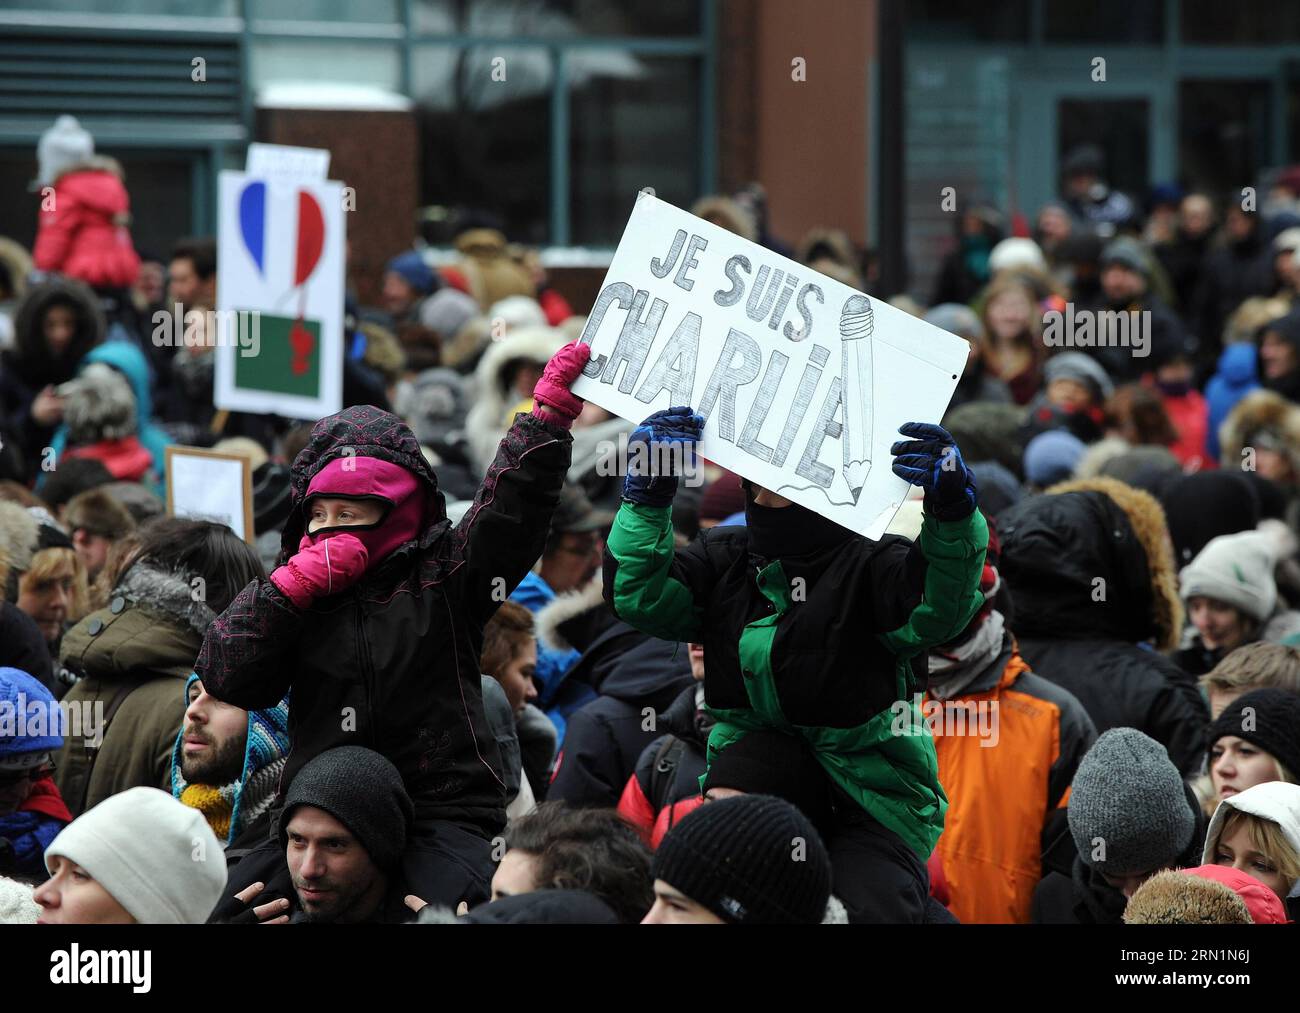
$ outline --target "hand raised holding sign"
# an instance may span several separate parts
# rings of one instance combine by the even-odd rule
[[[925,488],[925,509],[941,521],[962,520],[971,514],[976,504],[976,488],[974,475],[966,466],[952,436],[942,426],[912,422],[899,427],[899,432],[914,439],[896,442],[890,449],[895,458],[892,468],[893,472],[910,483]]]
[[[660,507],[670,505],[677,491],[679,474],[684,468],[686,454],[694,454],[705,420],[688,406],[677,406],[649,415],[628,438],[628,471],[625,479],[623,497],[625,501],[642,505]],[[631,462],[642,462],[641,466],[634,470]],[[644,452],[637,452],[638,445],[644,448]]]

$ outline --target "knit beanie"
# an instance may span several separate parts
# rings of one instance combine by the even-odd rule
[[[427,295],[437,287],[437,280],[433,271],[419,252],[411,250],[394,257],[387,264],[384,271],[399,274],[418,294]]]
[[[963,338],[983,341],[985,334],[983,326],[978,316],[969,306],[959,303],[943,303],[928,310],[923,318],[925,322]]]
[[[81,867],[113,897],[139,924],[203,924],[221,897],[228,877],[223,849],[201,814],[154,787],[138,787],[110,796],[63,828],[45,853],[46,866],[52,873],[52,857],[61,856]]]
[[[343,746],[325,751],[308,762],[296,775],[286,795],[278,832],[281,847],[287,849],[288,842],[287,829],[294,809],[303,804],[323,810],[341,822],[360,842],[376,865],[387,871],[395,869],[404,853],[408,831],[415,814],[399,773],[392,763],[377,752],[358,746]]]
[[[426,300],[420,308],[419,315],[421,324],[434,330],[443,340],[448,341],[455,337],[468,322],[481,313],[481,308],[473,297],[454,288],[447,287],[441,289]]]
[[[81,126],[75,117],[68,115],[60,115],[52,126],[41,135],[37,147],[38,171],[37,187],[52,184],[67,169],[90,158],[94,153],[94,143],[92,135]]]
[[[1074,778],[1068,808],[1068,821],[1079,855],[1087,865],[1106,875],[1121,876],[1144,873],[1170,865],[1190,845],[1196,823],[1178,770],[1169,759],[1164,746],[1133,728],[1113,728],[1102,734],[1081,761]]]
[[[1246,902],[1228,885],[1210,878],[1179,871],[1167,870],[1152,876],[1135,891],[1123,912],[1123,923],[1131,924],[1253,924]]]
[[[1103,249],[1099,265],[1103,271],[1107,266],[1118,265],[1146,277],[1150,274],[1150,263],[1145,248],[1138,240],[1126,236],[1122,236],[1113,240]]]
[[[51,692],[34,677],[16,668],[0,666],[0,769],[29,769],[38,765],[48,753],[62,748],[63,739],[59,732],[62,715]]]
[[[1228,469],[1199,472],[1177,478],[1161,491],[1160,499],[1165,511],[1170,535],[1174,546],[1176,564],[1183,566],[1191,562],[1206,544],[1216,536],[1253,530],[1262,517],[1257,493],[1244,473]]]
[[[710,764],[701,786],[704,793],[713,788],[727,788],[751,794],[771,795],[792,804],[821,831],[830,825],[832,812],[830,780],[811,749],[800,737],[776,731],[749,731],[718,753]]]
[[[1024,473],[1028,483],[1043,488],[1071,478],[1086,449],[1085,445],[1076,435],[1061,429],[1052,429],[1039,434],[1029,441],[1024,453]]]
[[[1251,691],[1234,700],[1211,725],[1208,740],[1211,745],[1223,736],[1235,736],[1255,745],[1275,758],[1292,777],[1300,776],[1300,694],[1280,689],[1266,688]]]
[[[655,854],[651,874],[729,923],[760,924],[765,923],[818,924],[824,915],[831,888],[831,867],[825,848],[809,821],[790,803],[765,795],[742,795],[706,803],[690,813],[665,836]]]
[[[1274,578],[1275,558],[1272,541],[1257,530],[1214,537],[1180,573],[1180,595],[1185,603],[1194,597],[1204,596],[1232,606],[1261,623],[1272,615],[1277,602],[1277,588]]]
[[[1044,388],[1057,379],[1069,379],[1080,383],[1089,388],[1095,402],[1100,403],[1108,400],[1114,394],[1114,385],[1104,368],[1094,359],[1084,353],[1071,351],[1060,353],[1048,359],[1044,368]]]

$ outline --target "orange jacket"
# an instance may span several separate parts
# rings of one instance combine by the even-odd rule
[[[945,702],[926,696],[923,714],[935,738],[940,781],[950,801],[945,826],[936,848],[949,889],[949,909],[963,923],[1029,923],[1033,891],[1041,876],[1041,834],[1052,811],[1067,804],[1070,782],[1079,761],[1097,735],[1078,698],[1031,672],[1008,634],[998,660],[964,692]]]

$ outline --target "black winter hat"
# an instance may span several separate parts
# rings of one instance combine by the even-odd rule
[[[1175,553],[1175,564],[1180,568],[1190,563],[1213,537],[1255,529],[1261,517],[1258,495],[1244,473],[1230,469],[1196,472],[1177,478],[1164,487],[1160,495]]]
[[[775,731],[750,731],[718,753],[710,765],[703,786],[705,792],[712,788],[728,788],[747,793],[770,795],[790,803],[806,816],[821,833],[831,822],[831,781],[811,749],[801,738]]]
[[[1286,690],[1267,688],[1252,691],[1243,695],[1229,705],[1211,725],[1209,737],[1210,746],[1223,736],[1236,736],[1257,746],[1275,758],[1292,777],[1300,776],[1300,695]]]
[[[397,866],[405,850],[407,834],[413,817],[413,807],[399,773],[392,763],[377,752],[358,746],[342,746],[325,751],[308,762],[296,775],[288,791],[279,821],[278,834],[281,847],[287,850],[287,828],[294,808],[303,804],[319,808],[339,820],[360,842],[377,866],[388,871]]]
[[[664,838],[654,858],[651,874],[731,924],[819,924],[823,919],[831,888],[831,865],[823,843],[808,819],[789,803],[770,796],[750,794],[705,803],[677,824]]]

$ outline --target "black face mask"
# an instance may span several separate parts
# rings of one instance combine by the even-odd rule
[[[783,507],[761,506],[755,502],[752,483],[746,480],[742,484],[746,499],[745,511],[751,552],[770,560],[808,555],[834,546],[859,536],[848,529],[796,503]]]

